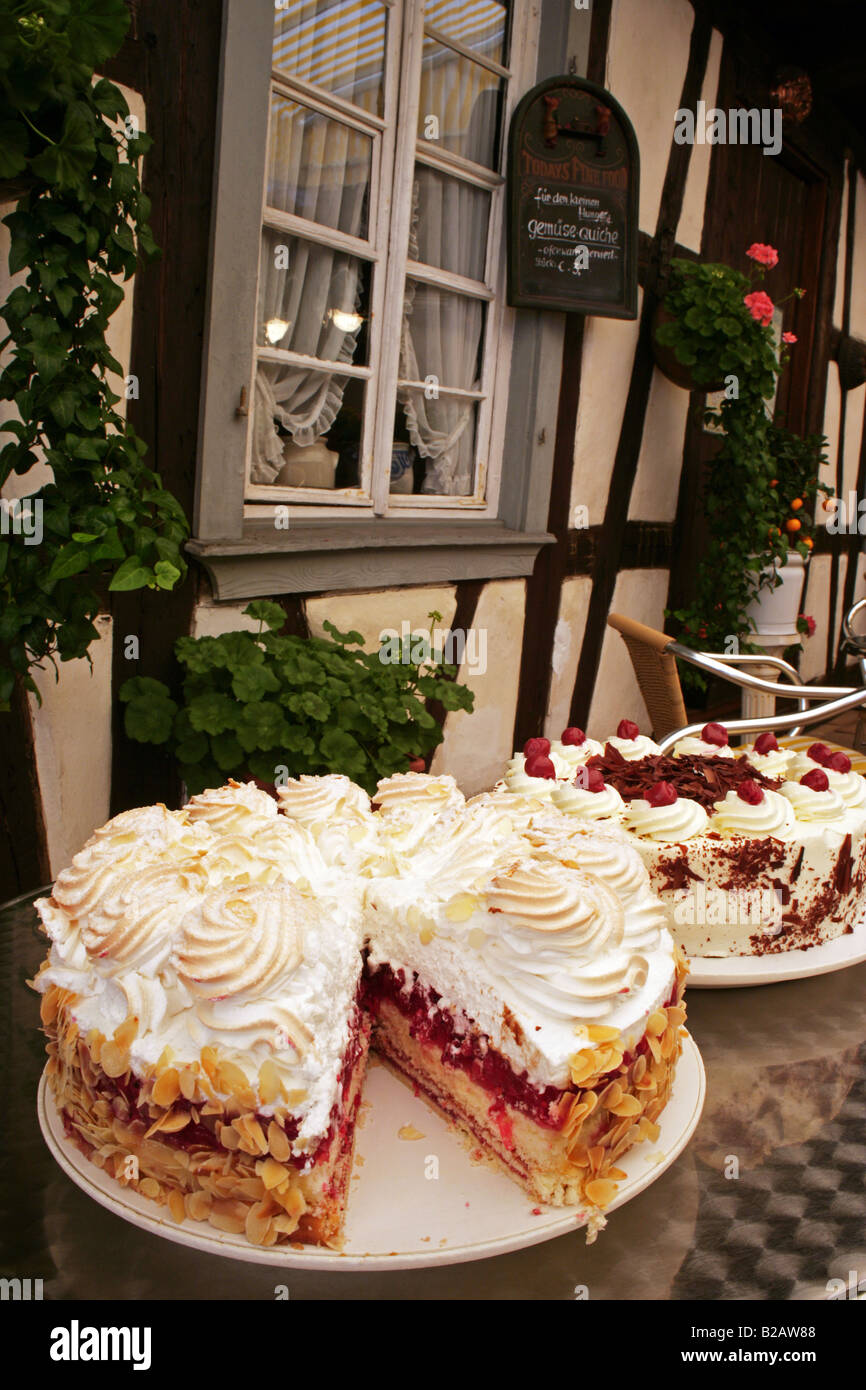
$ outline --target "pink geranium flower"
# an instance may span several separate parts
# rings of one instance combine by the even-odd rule
[[[769,325],[772,319],[774,308],[773,302],[764,291],[754,291],[744,297],[744,302],[753,318],[763,326]]]
[[[796,335],[791,332],[784,332],[782,335],[782,342],[788,344],[795,344],[798,340]]]
[[[778,263],[779,257],[777,250],[768,244],[754,243],[746,250],[746,256],[761,265],[767,268],[775,267]]]
[[[800,614],[799,617],[806,625],[808,634],[810,636],[814,635],[817,625],[815,619],[810,615]]]

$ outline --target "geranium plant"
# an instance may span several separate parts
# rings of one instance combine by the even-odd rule
[[[709,536],[697,571],[692,602],[671,613],[685,642],[708,649],[728,650],[734,637],[743,651],[754,650],[748,609],[760,590],[780,584],[778,570],[793,549],[807,560],[813,546],[814,513],[817,496],[830,491],[820,480],[826,441],[820,436],[798,436],[773,422],[768,403],[797,337],[786,330],[778,346],[771,326],[776,306],[759,280],[779,262],[775,248],[756,242],[746,253],[753,269],[749,276],[724,265],[707,265],[677,260],[672,263],[670,288],[663,303],[671,319],[659,325],[656,336],[690,367],[697,382],[726,384],[719,407],[705,412],[705,420],[723,435],[720,448],[710,464],[703,500]],[[684,682],[703,689],[705,682],[694,668],[683,667]],[[803,295],[798,288],[787,299]]]
[[[359,632],[342,633],[326,621],[327,638],[279,635],[286,615],[277,603],[261,600],[250,604],[243,612],[260,623],[258,632],[234,631],[215,637],[183,637],[174,646],[183,674],[175,693],[161,681],[139,676],[126,681],[120,691],[128,737],[170,751],[191,794],[225,781],[229,776],[254,776],[269,784],[300,774],[345,773],[372,793],[379,778],[410,769],[417,757],[427,758],[443,738],[441,727],[426,704],[437,700],[445,710],[472,710],[474,694],[455,679],[456,673],[427,642],[422,653],[413,641],[412,660],[388,661],[385,652],[366,652]]]

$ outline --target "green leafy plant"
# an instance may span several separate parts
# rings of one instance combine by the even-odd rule
[[[7,707],[16,677],[34,691],[31,667],[85,656],[98,635],[94,622],[108,590],[171,589],[187,570],[181,548],[189,531],[182,509],[144,461],[145,446],[116,408],[122,398],[109,386],[109,373],[123,374],[105,339],[110,318],[124,298],[122,283],[133,275],[139,254],[148,259],[158,253],[148,224],[149,202],[141,188],[139,164],[151,141],[137,126],[118,87],[94,75],[121,43],[130,18],[123,0],[0,0],[0,174],[21,195],[15,211],[4,220],[11,232],[10,272],[24,274],[0,311],[7,327],[8,364],[0,377],[0,398],[14,403],[18,414],[1,427],[14,438],[0,450],[0,485],[47,463],[52,481],[27,493],[29,514],[40,516],[41,541],[25,536],[9,508],[0,541],[0,707]]]
[[[163,747],[172,754],[192,794],[240,773],[273,783],[282,767],[290,775],[343,772],[372,793],[379,778],[407,769],[415,757],[428,755],[442,740],[442,730],[425,703],[438,700],[446,710],[472,710],[474,694],[454,679],[456,671],[425,643],[422,660],[382,661],[383,652],[366,652],[358,632],[342,633],[326,621],[327,639],[278,635],[286,616],[278,604],[262,600],[250,604],[243,612],[260,623],[258,632],[233,631],[217,637],[179,638],[174,648],[184,672],[179,695],[155,679],[136,677],[125,682],[119,693],[125,709],[125,729],[131,739]]]
[[[774,423],[768,405],[796,337],[786,332],[778,349],[771,325],[775,306],[765,291],[754,288],[754,280],[726,265],[672,261],[670,287],[663,302],[669,319],[657,326],[656,337],[690,368],[697,384],[726,383],[719,408],[705,411],[704,420],[722,435],[720,447],[710,464],[703,499],[709,537],[696,573],[694,597],[688,605],[670,612],[685,643],[711,650],[726,650],[735,636],[742,651],[755,650],[748,609],[760,591],[782,583],[778,570],[793,549],[807,560],[813,546],[814,510],[818,495],[830,491],[819,479],[826,441],[820,436],[801,437]],[[746,253],[753,264],[753,277],[778,264],[775,249],[756,243]],[[694,668],[682,664],[681,675],[686,688],[705,689],[706,681]]]

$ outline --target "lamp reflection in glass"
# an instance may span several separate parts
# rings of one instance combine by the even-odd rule
[[[340,309],[333,308],[329,310],[329,315],[335,327],[340,331],[346,333],[354,333],[359,330],[364,320],[361,314]]]
[[[267,321],[265,325],[265,334],[269,343],[275,345],[280,342],[287,332],[290,326],[290,322],[277,318],[272,318]]]

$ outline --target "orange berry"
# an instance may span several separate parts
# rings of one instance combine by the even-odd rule
[[[803,499],[798,497],[792,500],[791,505],[792,510],[796,511],[800,509],[803,505]]]
[[[800,530],[802,524],[799,519],[793,518],[786,521],[785,526],[786,530],[790,533],[794,533]]]
[[[778,485],[778,481],[777,479],[773,479],[770,483],[770,488],[774,488]]]
[[[810,551],[814,545],[814,541],[809,537],[804,537],[802,542]]]

